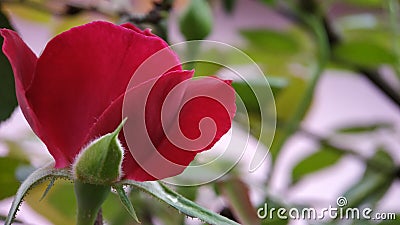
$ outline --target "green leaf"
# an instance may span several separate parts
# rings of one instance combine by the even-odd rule
[[[1,50],[0,55],[0,72],[1,70],[0,77],[0,123],[10,117],[16,106],[18,105],[15,92],[15,87],[13,73],[12,69],[6,56],[5,56]],[[6,16],[0,10],[0,27],[3,28],[12,29],[12,28]],[[1,46],[3,43],[3,39],[0,35]]]
[[[189,200],[194,201],[196,199],[198,192],[198,187],[194,186],[178,186],[177,188],[177,192],[181,194],[183,196]]]
[[[383,1],[381,0],[346,0],[346,2],[359,6],[366,7],[382,7]]]
[[[134,208],[125,191],[121,185],[117,185],[113,187],[116,189],[114,190],[116,190],[121,202],[129,213],[137,223],[141,223],[140,222],[137,216]]]
[[[381,122],[377,122],[379,123],[374,123],[359,125],[349,126],[338,129],[337,132],[342,133],[356,133],[373,132],[378,130],[381,129],[393,128],[393,125],[389,123]]]
[[[392,65],[396,63],[396,55],[388,49],[377,43],[359,40],[354,40],[342,43],[333,49],[333,53],[334,57],[344,63],[359,66],[370,68],[374,68],[379,66],[383,64],[388,64]]]
[[[237,81],[234,81],[232,84],[236,92],[244,103],[249,113],[259,113],[260,111],[260,100],[257,99],[255,93],[253,93],[265,87],[266,86],[261,84],[256,81],[249,83]],[[281,90],[288,86],[288,79],[280,77],[272,77],[268,76],[267,80],[274,94],[275,94]]]
[[[18,189],[19,185],[20,184],[15,175],[18,168],[21,164],[20,160],[8,157],[1,157],[0,160],[0,200],[5,198],[8,197],[13,196]]]
[[[299,76],[307,76],[309,72],[314,68],[310,67],[313,65],[315,58],[315,43],[309,34],[297,28],[292,28],[289,30],[278,31],[274,30],[262,29],[242,30],[241,35],[247,40],[247,44],[243,51],[259,65],[263,69],[264,73],[270,76],[284,76],[288,77]],[[293,65],[297,65],[302,69],[296,70],[294,75]]]
[[[159,200],[155,198],[152,198],[146,193],[137,189],[132,188],[130,191],[128,196],[134,207],[136,212],[137,217],[140,218],[141,225],[154,225],[153,218],[155,218],[159,221],[164,225],[185,225],[184,221],[186,217],[184,214],[176,213],[175,209],[166,204],[160,204]],[[102,207],[103,211],[103,217],[107,220],[108,224],[115,225],[140,225],[132,219],[132,217],[121,203],[121,201],[116,193],[109,196],[105,202]]]
[[[307,87],[307,84],[305,80],[297,77],[292,77],[289,82],[289,84],[286,88],[282,90],[276,98],[276,107],[278,120],[282,120],[282,122],[286,122],[291,119],[290,118],[294,116],[295,110],[295,109],[299,107],[300,104],[304,94]]]
[[[22,183],[17,192],[13,201],[7,218],[4,225],[10,225],[16,214],[18,209],[22,202],[28,191],[32,189],[32,187],[52,177],[68,179],[72,179],[70,172],[64,169],[55,169],[53,163],[52,163],[42,168],[40,168],[35,171]]]
[[[395,164],[393,160],[389,154],[385,150],[379,149],[374,156],[369,159],[367,163],[367,167],[362,178],[347,191],[344,195],[347,199],[349,204],[346,206],[351,208],[366,204],[374,206],[379,199],[384,195],[391,185],[395,177],[395,174],[388,174],[388,172],[396,170]]]
[[[263,86],[259,85],[259,87],[255,86],[258,84],[250,84],[250,85],[244,82],[233,82],[232,85],[236,92],[240,97],[241,100],[243,101],[247,111],[250,114],[254,114],[258,115],[260,112],[260,106],[259,101],[256,96],[253,90],[251,89],[260,88],[264,88]],[[236,100],[239,101],[239,100],[240,99]]]
[[[194,76],[198,77],[201,76],[208,76],[217,74],[218,71],[223,67],[220,65],[208,62],[204,62],[200,61],[199,62],[195,62],[194,65],[195,72]]]
[[[337,163],[342,156],[343,154],[329,147],[325,147],[312,154],[301,161],[296,165],[292,171],[292,183],[296,183],[304,177],[313,173],[314,173],[331,166]]]
[[[307,84],[305,80],[297,77],[291,77],[289,84],[285,89],[281,90],[276,98],[276,108],[278,123],[276,124],[283,124],[283,126],[277,127],[273,142],[270,151],[272,157],[276,158],[280,150],[282,145],[285,141],[289,134],[291,135],[289,126],[296,126],[296,124],[290,124],[290,122],[294,120],[295,117],[297,117],[296,113],[302,104],[307,88]],[[299,118],[294,122],[299,123],[303,118]],[[306,107],[309,108],[310,104]]]
[[[249,193],[249,189],[241,180],[237,179],[233,179],[224,181],[217,184],[218,189],[219,193],[222,193],[226,198],[230,206],[230,208],[233,212],[235,216],[242,224],[251,225],[259,225],[261,221],[257,216],[256,211],[251,203]]]
[[[261,0],[261,2],[263,2],[265,4],[270,5],[274,5],[276,2],[276,0]]]
[[[292,54],[296,52],[300,49],[300,45],[293,35],[287,32],[280,31],[276,31],[263,29],[264,30],[244,30],[240,31],[241,35],[248,41],[249,41],[252,46],[256,47],[260,50],[272,54]]]
[[[173,207],[182,213],[186,214],[188,216],[197,218],[207,223],[217,225],[239,225],[239,224],[224,217],[214,212],[208,210],[185,198],[179,194],[170,189],[166,186],[160,182],[137,182],[130,180],[125,180],[118,183],[121,185],[130,185],[151,195],[157,199]]]
[[[126,225],[128,224],[130,225],[137,224],[132,221],[131,216],[124,207],[121,203],[120,199],[119,199],[118,195],[112,192],[105,201],[102,206],[102,211],[104,219],[111,225]],[[137,207],[138,218],[142,218],[140,213],[142,209],[143,211],[142,205],[138,205],[135,201],[135,207]],[[143,222],[142,220],[142,224],[147,225]]]
[[[43,10],[40,10],[36,8],[29,5],[29,1],[25,1],[28,3],[26,4],[16,3],[11,1],[7,3],[3,3],[6,10],[11,12],[14,15],[22,19],[39,23],[46,23],[51,21],[52,17],[51,13]]]
[[[270,106],[274,105],[268,98],[262,99],[263,95],[260,95],[260,93],[265,93],[266,85],[261,81],[253,79],[255,80],[247,80],[246,82],[240,81],[234,81],[232,84],[236,92],[239,97],[236,99],[237,103],[235,103],[239,106],[244,102],[244,107],[238,107],[236,115],[235,120],[241,124],[245,127],[250,126],[250,131],[252,135],[259,139],[267,145],[269,145],[271,141],[268,135],[265,134],[271,131],[272,126],[268,123],[268,119],[261,120],[262,117],[266,118],[274,116],[269,109],[275,108]],[[288,80],[284,78],[278,77],[269,77],[268,75],[267,80],[274,94],[284,89],[288,85]],[[260,114],[264,113],[264,115]],[[263,133],[264,135],[260,135]]]

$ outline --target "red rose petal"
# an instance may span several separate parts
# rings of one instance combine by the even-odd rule
[[[2,48],[4,53],[8,58],[13,69],[16,89],[16,94],[18,101],[20,107],[24,115],[31,127],[34,132],[43,140],[43,137],[40,122],[35,114],[29,101],[26,97],[26,92],[31,86],[32,82],[34,78],[34,73],[37,61],[37,57],[19,36],[16,32],[6,29],[1,29],[0,32],[4,39],[3,47]],[[69,163],[65,157],[64,153],[55,149],[52,154],[57,160],[61,164]]]
[[[166,97],[171,94],[171,90],[184,81],[190,79],[193,75],[193,71],[171,71],[159,78],[145,83],[132,89],[126,94],[124,102],[123,115],[127,117],[128,119],[124,127],[124,133],[130,152],[124,163],[124,171],[127,178],[141,181],[146,180],[153,180],[154,178],[144,171],[137,163],[141,164],[152,160],[153,154],[156,154],[156,149],[165,136],[161,121],[161,111]],[[172,107],[178,108],[184,94],[185,89],[180,89],[174,93],[172,97],[174,101],[168,103],[173,105]],[[171,121],[177,112],[173,111],[163,119],[167,121]],[[134,158],[130,157],[132,152]],[[161,170],[168,170],[168,168],[164,168]]]
[[[142,31],[130,24],[119,26],[106,22],[95,22],[74,28],[57,36],[49,42],[39,60],[15,32],[3,29],[0,34],[5,38],[3,50],[11,62],[15,76],[18,100],[26,118],[33,129],[47,146],[56,161],[56,168],[69,166],[81,149],[95,138],[113,131],[126,115],[128,119],[120,138],[126,148],[123,166],[124,178],[140,181],[161,179],[179,174],[184,170],[199,152],[209,149],[229,130],[236,109],[234,91],[229,82],[212,77],[191,80],[194,71],[183,71],[176,56],[162,39],[154,35],[148,30]]]
[[[189,160],[193,153],[198,153],[202,151],[210,149],[231,127],[231,122],[234,116],[236,110],[235,99],[235,93],[230,84],[214,77],[205,77],[203,78],[188,81],[186,92],[183,101],[181,110],[179,112],[179,116],[167,132],[168,135],[158,147],[158,151],[166,158],[175,163],[181,165],[186,166],[192,161]]]
[[[124,92],[135,70],[151,55],[167,46],[165,42],[158,38],[141,34],[135,30],[129,29],[106,22],[98,21],[74,28],[55,37],[48,44],[37,62],[36,73],[30,89],[26,93],[27,98],[41,123],[41,137],[54,157],[58,168],[67,166],[65,160],[60,161],[57,152],[62,151],[71,163],[82,147],[98,136],[93,136],[92,127],[96,125],[103,114]],[[110,129],[98,131],[96,135],[103,135],[114,130],[121,120],[121,115],[115,112],[112,120],[102,120],[102,126]],[[170,51],[169,60],[175,64],[179,63],[174,53]],[[161,74],[152,74],[153,77]]]
[[[129,105],[130,109],[124,108],[124,115],[131,115],[134,120],[129,123],[129,117],[124,132],[127,144],[132,154],[128,156],[124,168],[126,178],[140,181],[161,179],[179,174],[185,169],[194,158],[197,153],[211,148],[231,127],[231,121],[235,112],[234,90],[229,84],[216,78],[210,77],[193,80],[185,79],[174,85],[174,89],[170,88],[170,83],[171,76],[165,76],[158,81],[148,98],[144,97],[142,93],[146,93],[148,88],[138,89],[134,92],[128,93],[127,98],[133,100],[129,101],[137,104]],[[145,116],[146,125],[141,118],[143,112],[135,110],[141,108],[139,104],[145,104],[143,99],[147,99]],[[208,117],[208,121],[201,120]],[[147,130],[143,128],[145,125]]]

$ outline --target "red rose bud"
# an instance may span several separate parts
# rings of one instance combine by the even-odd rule
[[[123,121],[117,129],[112,133],[107,134],[95,140],[82,150],[76,158],[73,164],[73,174],[75,179],[84,183],[100,185],[110,185],[119,180],[122,176],[122,168],[121,170],[124,150],[118,139],[118,135],[125,121]]]
[[[33,130],[44,143],[55,160],[55,168],[66,168],[72,164],[83,149],[98,152],[91,148],[116,135],[113,131],[117,128],[123,118],[128,117],[126,126],[130,127],[119,134],[125,152],[122,165],[123,179],[130,179],[138,181],[156,180],[179,174],[186,168],[198,153],[209,149],[230,129],[232,119],[235,113],[235,93],[229,82],[223,82],[216,78],[200,79],[192,81],[193,71],[184,71],[175,53],[168,47],[167,43],[147,30],[143,31],[130,24],[117,25],[102,21],[98,21],[73,28],[58,35],[48,42],[40,57],[36,57],[15,31],[1,29],[0,33],[4,38],[3,51],[8,58],[13,68],[18,102],[25,117]],[[200,134],[209,137],[204,146],[193,146],[185,143],[181,144],[168,139],[178,133],[190,139],[197,139]],[[161,116],[164,101],[178,85],[181,87],[170,102],[166,116]],[[78,178],[89,170],[89,176],[93,176],[94,168],[81,168],[81,162],[75,162],[75,168],[79,168]],[[199,123],[204,118],[211,118],[216,126],[200,126],[204,128],[200,132]],[[213,96],[208,97],[209,92],[224,97],[223,103],[213,100]],[[153,55],[158,55],[160,60],[148,64],[144,63]],[[160,164],[158,159],[170,160],[161,167],[152,168]],[[115,167],[112,178],[107,182],[118,178]],[[78,161],[86,159],[86,153],[81,153]],[[202,95],[189,101],[189,96]],[[123,104],[128,113],[123,116]],[[159,71],[158,68],[168,68],[167,71]],[[162,171],[160,175],[152,170]],[[105,135],[104,139],[94,140]],[[119,149],[110,149],[118,153]],[[179,169],[172,168],[179,164]],[[140,67],[142,72],[136,74]],[[185,139],[177,136],[177,140]],[[152,171],[148,172],[149,164]],[[157,54],[161,49],[163,54]]]

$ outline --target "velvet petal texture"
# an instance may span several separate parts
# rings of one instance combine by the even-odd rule
[[[199,89],[210,90],[217,90],[221,82],[191,82],[193,71],[183,71],[175,54],[172,50],[165,51],[159,64],[175,65],[163,74],[148,72],[137,77],[132,77],[139,66],[155,53],[168,46],[164,41],[147,30],[143,31],[129,24],[118,26],[107,22],[97,21],[71,29],[51,39],[38,59],[34,54],[14,31],[2,29],[0,33],[4,38],[3,50],[10,61],[14,72],[18,100],[24,114],[33,130],[45,144],[55,160],[57,168],[69,167],[81,149],[97,137],[113,131],[122,120],[122,109],[126,92],[140,93],[150,88],[149,95],[143,96],[139,94],[131,99],[129,105],[133,107],[144,101],[146,105],[143,118],[128,117],[128,121],[139,119],[145,121],[146,129],[142,131],[131,131],[141,133],[146,132],[156,150],[168,159],[187,167],[198,152],[208,149],[230,128],[233,115],[235,110],[233,89],[224,82],[229,88],[221,93],[229,98],[228,103],[222,106],[209,100],[197,99],[195,104],[189,102],[185,107],[183,103],[189,94]],[[165,98],[174,87],[189,81],[181,91],[174,97],[183,112],[173,112],[164,118],[169,127],[178,127],[189,138],[198,136],[197,124],[203,116],[208,116],[216,121],[217,127],[214,138],[205,148],[188,151],[168,141],[168,134],[162,126],[160,112]],[[131,155],[129,140],[125,131],[120,136],[126,148],[123,169],[126,178],[136,180],[154,180],[178,174],[180,171],[167,173],[162,177],[150,175],[136,158]],[[146,155],[147,148],[136,148]],[[126,90],[132,78],[136,82]],[[154,86],[145,86],[153,81]],[[137,146],[145,146],[138,141]],[[182,125],[175,126],[174,122]]]
[[[229,82],[213,77],[208,77],[197,79],[191,79],[192,71],[174,71],[166,74],[154,82],[150,81],[127,92],[125,102],[133,104],[124,105],[123,113],[129,118],[137,118],[133,120],[128,120],[124,129],[125,136],[127,145],[131,153],[127,159],[127,163],[123,169],[127,172],[127,178],[143,181],[148,180],[157,180],[176,175],[182,173],[198,153],[209,149],[230,129],[232,120],[236,110],[234,91]],[[142,105],[145,105],[145,110],[140,110]],[[135,161],[130,160],[132,155]]]
[[[36,119],[27,119],[34,130],[45,143],[56,161],[56,167],[64,167],[70,164],[82,147],[95,137],[112,131],[116,124],[109,125],[111,130],[103,130],[88,136],[89,131],[95,125],[102,114],[117,98],[123,94],[130,79],[136,68],[151,55],[167,46],[165,42],[155,36],[146,34],[130,26],[118,26],[105,22],[95,22],[74,28],[57,36],[50,41],[37,61],[27,63],[31,52],[28,48],[18,37],[14,32],[6,30],[2,32],[6,40],[4,47],[11,62],[18,61],[12,65],[17,78],[23,82],[22,87],[18,89],[18,94],[25,97],[29,106],[21,108],[28,118],[34,114]],[[121,114],[115,110],[114,116],[120,120]],[[171,51],[171,60],[178,60]],[[102,123],[109,123],[106,119]],[[10,35],[13,39],[8,38]]]

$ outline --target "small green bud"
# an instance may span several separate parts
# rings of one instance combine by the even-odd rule
[[[212,29],[213,22],[212,21],[212,14],[210,6],[206,0],[191,0],[188,6],[185,10],[180,18],[180,30],[181,32],[187,40],[198,40],[203,39],[208,36]]]
[[[124,150],[118,139],[118,135],[122,128],[126,120],[124,120],[113,133],[107,134],[97,139],[91,143],[83,150],[80,153],[76,158],[73,164],[73,174],[75,179],[83,183],[99,185],[110,185],[120,179],[122,175],[122,163]]]

